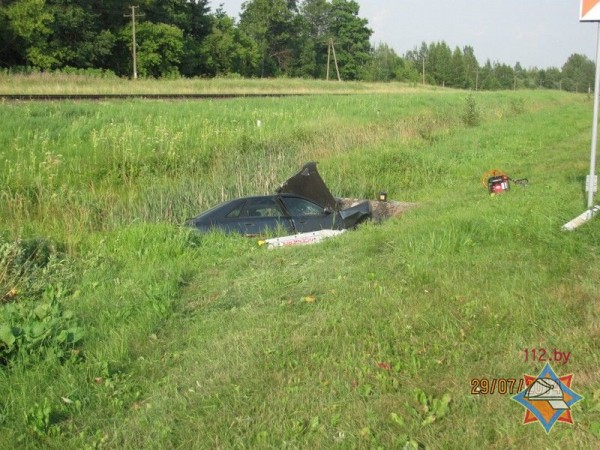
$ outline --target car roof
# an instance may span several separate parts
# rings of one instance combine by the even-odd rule
[[[200,219],[211,215],[223,209],[228,211],[232,210],[239,205],[247,201],[251,200],[274,199],[279,197],[288,198],[298,198],[306,200],[323,207],[312,199],[299,195],[287,193],[282,193],[278,194],[274,194],[242,197],[225,201],[210,208],[197,215],[194,219]]]
[[[257,199],[274,198],[282,197],[287,198],[300,198],[322,206],[317,202],[313,199],[301,195],[290,193],[279,193],[277,194],[270,194],[266,195],[250,196],[234,199],[224,202],[216,206],[222,206],[231,203],[239,201],[244,201]]]

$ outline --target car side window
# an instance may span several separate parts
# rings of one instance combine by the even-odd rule
[[[246,203],[242,217],[280,217],[284,215],[281,209],[274,199],[270,198],[263,198],[261,199],[256,199],[250,200]]]
[[[301,198],[293,197],[289,197],[285,198],[282,198],[288,210],[291,215],[296,217],[301,216],[320,216],[325,214],[325,210],[318,205],[310,201]]]
[[[241,204],[230,212],[224,217],[228,218],[239,218],[241,214],[242,209],[244,205],[244,203]]]

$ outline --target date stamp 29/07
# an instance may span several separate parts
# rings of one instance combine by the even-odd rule
[[[544,362],[545,366],[538,375],[525,374],[520,378],[499,378],[493,377],[472,378],[470,382],[470,393],[478,397],[497,394],[502,395],[510,395],[512,400],[518,403],[526,409],[523,425],[539,422],[548,434],[557,422],[561,422],[574,425],[572,407],[584,398],[573,389],[573,374],[558,376],[552,368],[550,362],[567,364],[571,356],[571,352],[563,352],[556,349],[549,351],[542,349],[531,348],[524,351],[525,361]]]
[[[506,378],[475,378],[471,380],[471,394],[476,395],[488,395],[501,394],[499,395],[515,394],[523,390],[524,386],[524,379]]]

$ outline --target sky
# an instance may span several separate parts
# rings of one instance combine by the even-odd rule
[[[372,44],[386,43],[402,56],[408,51],[420,46],[423,41],[427,43],[445,41],[452,49],[469,45],[473,47],[479,63],[484,64],[488,58],[492,62],[504,63],[513,66],[518,62],[525,68],[535,67],[542,69],[553,67],[561,68],[572,53],[584,54],[595,62],[596,56],[598,24],[579,22],[581,0],[361,0],[357,0],[360,7],[359,16],[368,20],[368,25],[373,31]],[[221,3],[226,13],[237,20],[244,0],[219,0],[209,3],[213,12]]]

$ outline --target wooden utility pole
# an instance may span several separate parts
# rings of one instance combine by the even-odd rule
[[[135,11],[138,6],[130,6],[131,10],[131,14],[125,15],[123,17],[132,17],[132,46],[133,68],[133,79],[137,79],[137,69],[136,46],[136,13]],[[143,14],[138,14],[138,16],[143,16]]]
[[[423,57],[422,60],[422,81],[423,87],[425,84],[425,57]]]
[[[332,51],[333,53],[334,62],[335,66],[337,75],[337,79],[341,82],[341,79],[338,65],[336,55],[335,48],[333,43],[333,39],[329,39],[328,51],[327,66],[327,74],[326,78],[328,82],[329,78],[330,64],[330,58]]]
[[[330,69],[330,64],[331,48],[331,44],[330,46],[331,41],[329,41],[328,44],[328,50],[327,61],[327,65],[326,80],[329,81]]]

